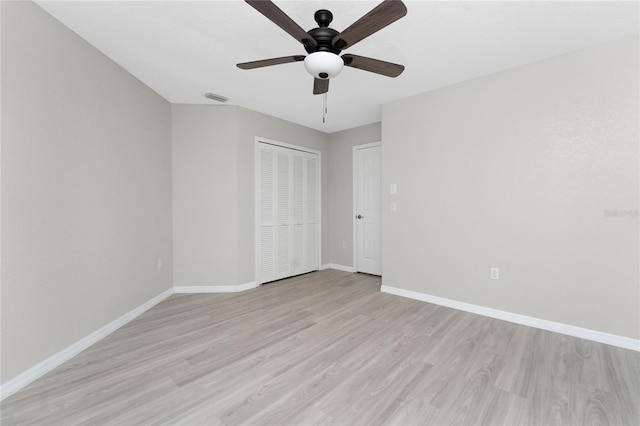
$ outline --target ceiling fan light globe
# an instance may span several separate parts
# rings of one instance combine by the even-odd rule
[[[336,54],[329,52],[325,52],[321,51],[312,53],[305,57],[304,64],[307,71],[310,74],[315,78],[322,79],[330,79],[336,76],[341,72],[344,65],[344,62],[342,58]]]

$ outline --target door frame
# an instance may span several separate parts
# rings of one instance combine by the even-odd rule
[[[259,148],[260,144],[265,144],[309,153],[317,155],[318,161],[318,230],[317,256],[318,268],[321,269],[322,249],[322,155],[321,151],[306,147],[282,142],[261,137],[255,135],[254,140],[254,163],[253,167],[254,179],[254,252],[255,256],[254,263],[254,272],[255,282],[258,286],[262,285],[260,278],[260,231],[259,233],[261,223],[260,218],[260,195],[259,191],[260,185],[260,176],[258,172],[259,166]]]
[[[382,142],[380,141],[370,143],[352,146],[352,225],[353,233],[352,231],[353,263],[353,272],[358,272],[357,257],[357,230],[356,232],[357,221],[356,217],[357,213],[356,186],[357,188],[356,163],[356,150],[378,147],[382,147]]]

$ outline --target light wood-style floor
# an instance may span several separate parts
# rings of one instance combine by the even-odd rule
[[[88,424],[138,425],[142,424],[277,425],[333,424],[338,425],[411,425],[424,424],[547,425],[640,425],[640,353],[380,293],[378,277],[327,270],[285,280],[242,293],[207,295],[175,295],[16,394],[2,402],[2,424],[59,425]]]

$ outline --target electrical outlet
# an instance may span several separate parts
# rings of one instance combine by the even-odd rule
[[[345,241],[343,241],[342,244],[343,249],[346,249],[347,247],[347,242]]]
[[[162,259],[158,259],[157,262],[157,269],[160,270],[163,268],[163,261]]]
[[[390,194],[397,194],[397,184],[390,184]]]
[[[495,267],[492,267],[490,273],[491,279],[496,280],[500,279],[499,278],[499,269]]]

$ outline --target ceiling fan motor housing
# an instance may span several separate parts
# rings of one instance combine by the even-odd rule
[[[330,52],[336,54],[340,54],[341,50],[334,47],[331,40],[340,33],[336,30],[328,27],[333,18],[332,13],[328,10],[322,9],[315,12],[314,17],[319,27],[312,29],[307,32],[317,43],[317,46],[313,46],[309,43],[304,43],[305,50],[310,54],[315,52],[322,51]]]
[[[310,74],[316,78],[326,80],[334,77],[340,73],[345,62],[338,56],[341,51],[333,46],[332,41],[339,32],[334,29],[328,27],[333,18],[333,14],[328,10],[322,9],[315,12],[314,18],[319,26],[318,27],[308,31],[308,33],[316,42],[316,47],[309,43],[304,44],[305,49],[309,54],[304,61],[305,67]]]

